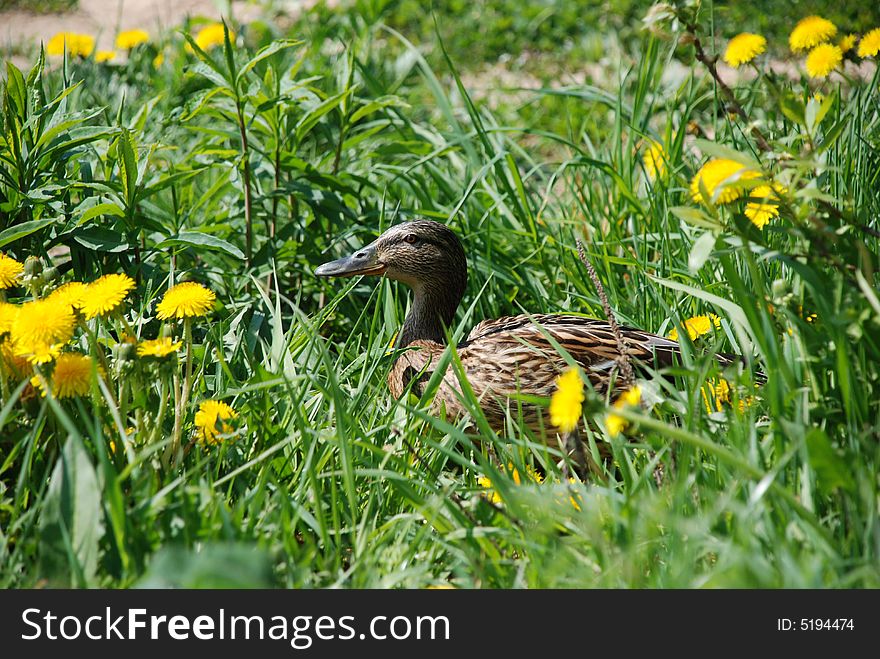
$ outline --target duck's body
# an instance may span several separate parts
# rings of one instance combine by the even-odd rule
[[[542,407],[523,398],[551,396],[557,376],[570,365],[552,342],[556,342],[578,363],[599,393],[606,391],[614,375],[621,354],[608,322],[574,315],[509,316],[479,323],[456,349],[468,382],[479,400],[485,416],[496,429],[503,427],[506,409],[523,418],[532,428],[548,425],[541,420]],[[443,224],[422,220],[397,224],[354,255],[321,266],[315,273],[322,276],[382,275],[405,283],[414,291],[413,304],[395,343],[401,353],[389,374],[388,383],[393,396],[399,397],[410,388],[419,395],[431,377],[446,346],[446,337],[466,288],[467,268],[464,252],[456,235]],[[625,326],[622,331],[632,363],[667,367],[679,351],[678,344],[665,338]],[[453,368],[447,368],[434,400],[434,411],[457,417],[463,411],[460,382]]]
[[[547,314],[534,316],[524,315],[482,321],[456,349],[462,367],[488,421],[497,430],[503,427],[508,407],[514,418],[520,417],[533,431],[548,425],[541,406],[523,400],[524,396],[547,398],[553,394],[556,378],[570,365],[552,343],[557,342],[582,368],[596,390],[605,393],[620,356],[615,338],[608,322],[574,315]],[[396,398],[402,396],[409,388],[420,396],[431,377],[446,346],[436,341],[417,340],[410,343],[394,363],[388,378],[389,389]],[[678,348],[676,343],[658,336],[623,326],[622,332],[629,348],[629,356],[634,362],[662,366],[670,365]],[[448,367],[433,401],[433,412],[456,416],[464,412],[461,402],[461,384],[453,369]]]

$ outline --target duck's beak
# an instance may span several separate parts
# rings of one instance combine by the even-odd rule
[[[315,275],[323,277],[349,277],[359,275],[382,275],[385,271],[387,266],[378,259],[378,251],[374,242],[351,255],[319,266],[315,271]]]

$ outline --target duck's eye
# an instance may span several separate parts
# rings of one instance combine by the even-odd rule
[[[411,233],[409,234],[408,234],[404,237],[404,241],[409,244],[415,244],[418,240],[416,235]]]

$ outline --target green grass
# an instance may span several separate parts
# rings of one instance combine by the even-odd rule
[[[75,9],[78,5],[78,0],[0,0],[0,11],[16,9],[24,9],[37,13],[48,13],[68,11]]]
[[[37,256],[46,270],[6,292],[8,301],[23,302],[64,282],[124,271],[138,281],[121,314],[91,321],[75,332],[76,349],[106,363],[86,396],[42,397],[4,361],[0,432],[0,585],[172,586],[419,587],[451,583],[459,587],[877,587],[880,406],[878,267],[880,123],[877,79],[818,82],[762,77],[734,89],[740,102],[768,138],[773,152],[761,155],[742,122],[731,120],[708,74],[685,52],[645,35],[626,45],[609,38],[610,76],[601,83],[535,91],[492,109],[470,95],[461,78],[474,62],[460,46],[426,56],[365,2],[327,22],[307,15],[289,31],[304,43],[282,42],[269,23],[237,27],[238,45],[189,55],[179,34],[163,35],[114,66],[79,60],[6,75],[0,148],[0,249],[21,261]],[[587,443],[610,441],[614,460],[603,474],[585,482],[566,482],[559,450],[522,430],[514,413],[501,436],[485,428],[473,399],[474,424],[432,418],[426,400],[392,400],[384,382],[393,359],[387,348],[406,311],[407,290],[384,280],[322,281],[313,276],[314,267],[371,240],[391,223],[418,215],[445,221],[459,233],[468,251],[471,283],[453,332],[458,337],[479,320],[523,311],[604,314],[574,246],[582,240],[620,320],[662,334],[696,314],[717,313],[722,328],[689,344],[673,382],[658,376],[642,382],[644,407],[622,411],[630,423],[625,436],[607,438],[603,422],[609,402],[589,393],[584,408]],[[785,187],[778,216],[760,231],[743,215],[744,203],[701,205],[691,199],[690,180],[709,155],[750,159]],[[155,306],[173,277],[200,281],[218,294],[213,313],[193,320],[191,341],[180,323],[158,321]],[[191,443],[198,403],[213,398],[231,404],[237,413],[218,444]],[[154,338],[165,330],[186,343],[179,359],[158,363],[133,357],[123,337]],[[765,372],[768,382],[756,389],[749,372],[719,371],[710,356],[714,350],[743,353]],[[662,140],[669,156],[665,175],[650,181],[641,163],[645,137]],[[724,376],[732,389],[732,403],[707,406],[706,388]],[[663,71],[680,55],[691,69],[676,85],[663,84]],[[180,418],[185,455],[172,459],[175,415]],[[495,506],[477,481],[488,476],[503,501]],[[541,485],[513,478],[531,467],[545,475]],[[174,414],[184,383],[191,383],[190,405]],[[702,29],[726,19],[703,12],[697,19]],[[346,50],[327,47],[326,37],[345,38]],[[695,141],[694,124],[713,141]],[[806,102],[817,88],[828,100]]]

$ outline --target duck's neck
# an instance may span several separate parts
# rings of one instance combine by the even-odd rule
[[[417,340],[433,341],[442,345],[446,343],[446,329],[451,330],[457,308],[462,298],[467,279],[448,285],[433,285],[420,283],[412,286],[414,296],[412,305],[398,336],[397,346],[402,348]]]

